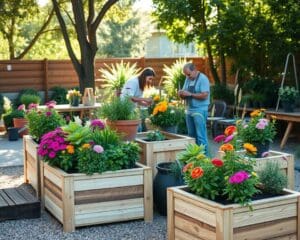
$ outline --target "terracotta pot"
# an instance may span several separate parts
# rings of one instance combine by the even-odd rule
[[[19,129],[19,135],[21,138],[25,135],[28,135],[29,133],[28,128],[25,126],[28,124],[28,120],[24,118],[13,118],[13,121],[14,127]]]
[[[122,120],[114,121],[106,120],[106,124],[116,131],[122,135],[122,139],[126,141],[133,141],[136,137],[137,132],[139,124],[141,123],[141,120]]]

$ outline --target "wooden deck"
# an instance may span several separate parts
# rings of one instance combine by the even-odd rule
[[[40,201],[30,193],[21,187],[13,188],[0,189],[0,221],[10,219],[35,218],[39,218],[41,212],[40,205]]]

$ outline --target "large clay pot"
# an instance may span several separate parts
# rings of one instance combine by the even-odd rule
[[[172,171],[171,167],[174,162],[162,162],[156,165],[156,167],[158,171],[154,179],[153,186],[153,200],[158,212],[162,215],[166,216],[167,214],[167,188],[170,187],[183,185],[183,180],[181,176],[176,176]]]
[[[25,135],[28,135],[29,133],[28,128],[25,126],[28,124],[28,120],[24,118],[13,118],[13,123],[15,128],[18,128],[19,134],[19,135],[21,138]]]
[[[138,129],[138,127],[141,122],[141,120],[122,120],[114,121],[106,120],[106,124],[111,128],[115,130],[122,135],[122,139],[126,141],[131,141],[135,140]]]

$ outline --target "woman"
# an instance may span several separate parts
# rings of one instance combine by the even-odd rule
[[[152,85],[153,78],[155,77],[155,73],[153,69],[148,67],[148,68],[143,69],[143,70],[139,75],[132,78],[127,81],[124,86],[121,92],[121,98],[128,97],[130,97],[133,102],[138,104],[139,105],[144,106],[148,106],[152,103],[152,99],[142,97],[145,87],[148,86]]]

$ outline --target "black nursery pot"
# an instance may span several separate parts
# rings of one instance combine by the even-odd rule
[[[157,209],[160,214],[166,216],[167,214],[167,188],[170,187],[183,185],[183,180],[181,176],[177,176],[173,173],[171,169],[171,164],[172,166],[173,162],[164,162],[157,164],[157,166],[156,167],[158,171],[154,179],[153,188],[153,197],[154,203]]]
[[[8,127],[7,131],[8,133],[8,140],[11,141],[17,141],[19,138],[18,128],[12,127]]]

